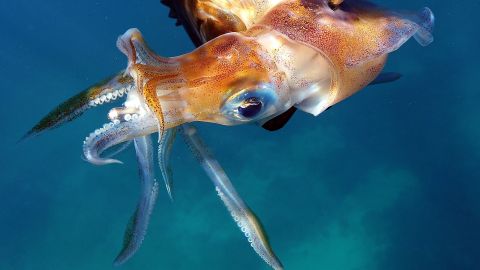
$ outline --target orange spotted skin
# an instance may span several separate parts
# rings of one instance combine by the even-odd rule
[[[141,93],[149,107],[156,115],[166,129],[179,125],[192,119],[196,121],[213,122],[228,125],[220,115],[219,110],[228,97],[241,90],[263,83],[281,83],[282,74],[275,72],[275,64],[264,57],[262,48],[254,39],[235,33],[230,33],[209,42],[207,46],[203,46],[191,53],[168,59],[160,58],[154,60],[162,62],[157,65],[148,65],[136,64],[131,67],[131,73],[134,73]],[[161,105],[169,102],[177,102],[175,106]],[[164,121],[165,118],[177,120],[174,121]],[[163,96],[162,92],[170,92]]]
[[[196,18],[202,22],[199,29],[201,34],[205,40],[210,40],[216,37],[226,33],[233,32],[238,32],[246,30],[246,27],[242,20],[234,14],[228,11],[229,10],[222,9],[208,1],[197,1],[195,9],[198,12]]]
[[[387,58],[387,54],[379,55],[375,52],[379,43],[378,39],[389,39],[388,32],[382,33],[387,19],[384,14],[370,11],[361,15],[361,21],[358,17],[350,15],[338,15],[338,10],[334,13],[326,6],[319,6],[317,1],[289,1],[278,5],[267,14],[258,24],[268,26],[284,34],[293,40],[307,44],[321,51],[334,65],[337,81],[333,82],[332,89],[336,96],[333,104],[345,99],[366,86],[378,75],[383,68]],[[346,16],[341,18],[338,16]]]
[[[376,78],[384,67],[388,54],[396,50],[413,35],[424,46],[433,40],[430,29],[433,25],[433,15],[427,7],[414,17],[410,14],[403,15],[381,9],[363,0],[330,1],[326,0],[192,0],[186,1],[189,9],[193,9],[190,20],[196,21],[197,31],[206,43],[190,53],[176,57],[166,58],[157,56],[147,49],[143,49],[144,44],[140,33],[135,33],[130,37],[130,61],[134,63],[129,69],[132,76],[137,78],[137,88],[150,109],[156,114],[161,126],[167,129],[187,122],[202,121],[227,125],[267,121],[294,107],[317,116],[329,107],[347,98],[366,86]],[[260,118],[246,119],[231,117],[242,104],[232,108],[232,102],[236,102],[235,94],[245,91],[252,93],[266,86],[271,91],[261,94],[274,96],[274,108]],[[145,59],[136,59],[139,51]]]
[[[391,33],[387,30],[389,24],[402,24],[401,19],[370,5],[362,7],[363,3],[356,5],[354,12],[341,12],[343,0],[288,0],[284,1],[264,0],[243,0],[235,1],[213,0],[184,0],[191,15],[190,21],[195,21],[203,41],[207,41],[224,33],[231,32],[241,32],[246,35],[254,36],[255,28],[266,26],[284,34],[294,41],[305,43],[317,49],[335,64],[336,80],[332,82],[332,91],[335,96],[334,104],[350,96],[370,83],[380,72],[383,68],[387,57],[383,47],[387,43]],[[344,1],[352,3],[356,1]]]
[[[267,83],[275,79],[270,76],[270,71],[274,69],[274,63],[267,60],[261,56],[261,49],[255,41],[235,34],[229,34],[220,39],[216,39],[211,41],[208,46],[201,47],[194,54],[190,54],[181,60],[181,68],[186,80],[186,87],[191,94],[185,96],[186,101],[190,106],[190,110],[194,115],[195,119],[199,119],[203,121],[216,121],[215,116],[224,101],[236,91],[247,88],[249,84]],[[209,107],[209,111],[204,109]]]

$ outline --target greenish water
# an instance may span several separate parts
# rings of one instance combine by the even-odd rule
[[[224,127],[206,124],[199,125],[201,132],[242,196],[261,219],[268,233],[273,247],[287,269],[361,270],[430,269],[480,269],[480,141],[480,92],[478,87],[480,47],[476,18],[480,4],[474,1],[392,0],[381,3],[387,6],[414,10],[428,5],[436,15],[435,43],[424,49],[411,40],[391,56],[386,70],[401,72],[404,76],[399,82],[371,87],[315,118],[298,112],[289,124],[279,132],[269,133],[255,126]],[[0,269],[113,269],[112,262],[121,246],[124,228],[135,206],[139,190],[136,163],[133,148],[118,157],[126,164],[99,167],[88,164],[80,158],[83,138],[106,121],[107,107],[90,111],[72,124],[18,144],[17,140],[49,110],[81,89],[123,68],[127,60],[115,47],[116,37],[130,27],[138,27],[157,54],[171,56],[190,51],[193,47],[184,31],[167,18],[167,10],[156,1],[19,1],[0,1],[0,21],[3,32],[0,47],[2,137],[0,161]],[[173,159],[176,200],[172,204],[162,189],[144,245],[133,259],[119,269],[269,269],[252,250],[224,208],[207,177],[179,139],[174,148]]]

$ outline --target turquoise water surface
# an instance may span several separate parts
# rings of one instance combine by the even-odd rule
[[[198,125],[202,134],[242,196],[261,219],[274,249],[288,270],[427,270],[480,270],[480,98],[479,79],[480,41],[477,18],[480,5],[477,1],[390,0],[377,2],[389,7],[415,10],[424,6],[430,7],[436,15],[435,42],[425,49],[411,40],[390,57],[386,70],[401,72],[404,78],[394,83],[370,87],[317,117],[298,112],[284,129],[271,133],[254,126],[225,127],[209,124]],[[116,37],[132,27],[139,28],[152,48],[160,55],[173,56],[193,50],[193,46],[184,31],[167,17],[168,10],[156,0],[140,1],[60,1],[2,0],[0,4],[0,24],[3,32],[0,45],[0,70],[2,103],[0,107],[2,139],[0,143],[0,269],[113,269],[112,262],[121,247],[124,228],[135,206],[139,190],[136,161],[132,147],[119,156],[125,165],[93,166],[81,159],[82,143],[86,135],[107,121],[108,106],[89,111],[76,122],[17,144],[18,139],[45,114],[62,101],[88,86],[125,67],[126,59],[115,47]],[[205,174],[181,141],[177,140],[172,157],[176,200],[172,203],[162,188],[144,244],[135,257],[118,269],[210,269],[269,269],[253,251],[226,211]]]

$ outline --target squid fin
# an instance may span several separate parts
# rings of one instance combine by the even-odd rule
[[[394,51],[403,45],[412,35],[421,46],[426,46],[433,42],[433,38],[434,16],[432,11],[427,6],[417,12],[413,13],[409,13],[397,14],[399,20],[393,20],[387,27],[388,31],[390,32],[388,38],[383,45],[384,45],[385,54]]]
[[[153,171],[153,160],[152,145],[150,136],[144,136],[133,139],[137,156],[137,160],[139,165],[139,171],[141,182],[141,195],[137,207],[128,224],[125,232],[123,246],[119,254],[114,261],[114,265],[121,265],[131,258],[140,247],[146,234],[152,211],[158,195],[158,184],[154,178]]]
[[[418,30],[414,36],[415,40],[422,46],[427,46],[434,41],[433,34],[432,35],[434,24],[434,16],[432,12],[428,7],[423,7],[417,14],[413,16],[411,20],[416,22],[419,26]]]
[[[269,120],[262,125],[262,126],[265,130],[272,131],[276,131],[284,127],[288,122],[296,111],[297,110],[295,107],[291,107],[290,109],[283,113]]]
[[[402,77],[403,76],[399,73],[393,72],[386,72],[379,74],[369,85],[369,86],[374,85],[388,83],[396,81]]]
[[[256,253],[268,264],[275,270],[280,270],[284,268],[273,251],[261,224],[255,215],[245,203],[236,191],[225,172],[217,161],[207,148],[199,136],[195,127],[189,124],[182,124],[182,132],[186,142],[192,152],[201,164],[203,168],[213,183],[218,194],[239,227]]]
[[[29,131],[23,136],[21,140],[38,134],[44,131],[53,129],[60,126],[65,123],[73,120],[80,116],[88,109],[107,102],[112,101],[120,97],[121,97],[133,87],[133,78],[126,74],[123,71],[116,75],[108,78],[99,83],[92,86],[63,102],[45,116]]]
[[[365,39],[373,45],[360,53],[354,53],[348,58],[346,63],[348,67],[353,67],[376,58],[380,56],[385,55],[397,50],[399,48],[412,37],[422,46],[426,46],[433,42],[434,15],[430,9],[425,7],[416,13],[406,12],[402,13],[390,12],[386,14],[386,19],[376,25],[377,31],[381,29],[381,36],[374,39],[372,37]]]

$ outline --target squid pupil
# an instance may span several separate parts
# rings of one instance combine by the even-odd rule
[[[242,105],[238,107],[238,111],[242,116],[247,118],[251,118],[257,115],[261,110],[263,105],[261,101],[256,97],[252,97],[245,100],[244,101]]]

